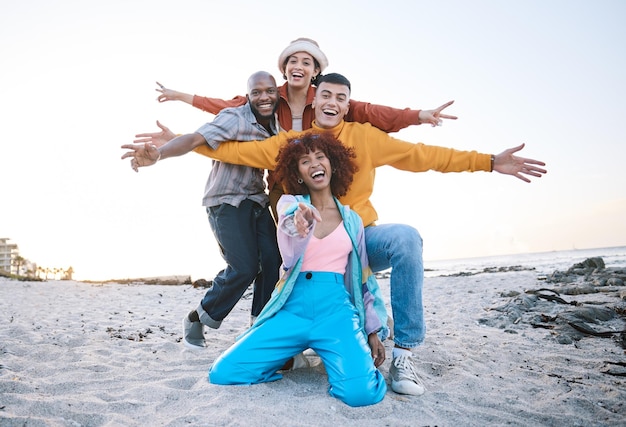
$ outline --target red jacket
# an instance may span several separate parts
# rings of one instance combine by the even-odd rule
[[[400,109],[357,101],[351,99],[349,112],[344,120],[348,122],[370,123],[375,127],[386,132],[396,132],[411,125],[420,125],[419,116],[420,110]],[[213,114],[217,114],[224,108],[241,106],[246,104],[247,100],[246,96],[237,96],[230,100],[225,100],[194,95],[193,100],[193,106]],[[282,129],[287,131],[292,130],[292,114],[288,103],[287,82],[279,88],[279,100],[277,110],[278,119]],[[302,119],[302,126],[303,130],[309,129],[314,119],[312,104],[315,94],[315,87],[310,85],[308,90],[306,104]],[[274,184],[272,174],[268,173],[268,186],[271,191]]]
[[[387,132],[396,132],[411,125],[420,125],[419,116],[420,110],[400,109],[357,101],[351,99],[349,112],[344,120],[348,122],[370,123],[375,127]],[[213,114],[217,114],[223,109],[229,107],[236,107],[246,104],[247,100],[246,96],[237,96],[230,100],[225,100],[194,95],[193,100],[193,106]],[[277,111],[278,118],[281,126],[284,130],[292,130],[292,114],[288,103],[287,88],[287,82],[279,88],[279,101]],[[309,129],[314,119],[314,113],[311,105],[315,94],[315,87],[309,86],[302,122],[303,130]]]

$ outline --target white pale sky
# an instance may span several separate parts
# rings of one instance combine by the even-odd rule
[[[373,198],[381,223],[401,222],[416,226],[425,240],[424,259],[433,260],[626,245],[626,25],[626,1],[589,0],[466,1],[374,0],[294,2],[284,1],[132,0],[84,1],[3,0],[0,9],[0,111],[2,126],[0,158],[0,235],[19,245],[21,255],[44,267],[73,267],[77,279],[99,280],[179,274],[208,279],[224,267],[201,202],[211,160],[193,153],[133,173],[119,146],[132,141],[136,133],[156,130],[157,118],[178,133],[192,132],[214,117],[183,103],[157,103],[154,81],[190,93],[226,98],[245,93],[247,76],[258,70],[270,71],[282,82],[277,67],[277,55],[295,37],[315,38],[331,62],[326,72],[340,72],[351,80],[354,99],[398,107],[433,108],[451,99],[457,101],[448,111],[460,118],[439,128],[415,126],[395,134],[401,139],[493,154],[526,142],[522,155],[547,162],[549,174],[529,184],[504,175],[484,173],[441,174],[434,172],[415,174],[380,168]]]

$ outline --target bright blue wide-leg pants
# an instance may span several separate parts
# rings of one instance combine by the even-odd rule
[[[209,371],[209,378],[212,384],[252,384],[277,380],[283,377],[278,372],[290,358],[310,347],[320,356],[325,366],[329,382],[329,393],[350,406],[363,406],[377,403],[382,400],[386,392],[386,385],[382,374],[375,368],[367,340],[359,326],[358,315],[345,289],[343,275],[327,272],[301,272],[298,277],[291,294],[282,309],[273,316],[241,338],[215,361]]]

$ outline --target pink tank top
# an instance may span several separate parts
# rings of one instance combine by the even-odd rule
[[[352,250],[352,242],[346,231],[342,221],[331,233],[321,240],[312,235],[305,251],[302,264],[301,271],[318,271],[333,272],[341,274],[345,274],[349,254]]]

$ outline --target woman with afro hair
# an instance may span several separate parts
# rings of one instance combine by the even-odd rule
[[[346,193],[357,169],[352,149],[345,146],[329,133],[308,133],[290,141],[280,149],[277,159],[276,172],[289,194],[282,195],[278,203],[278,240],[283,262],[283,274],[268,302],[254,324],[226,351],[212,365],[209,372],[210,382],[216,384],[252,384],[277,380],[283,377],[279,371],[289,359],[309,348],[316,352],[324,364],[329,379],[329,394],[352,406],[364,406],[381,402],[386,392],[386,383],[377,368],[385,359],[385,350],[380,339],[386,339],[386,313],[379,289],[369,267],[365,247],[363,226],[360,217],[346,206],[341,205],[337,199]]]

